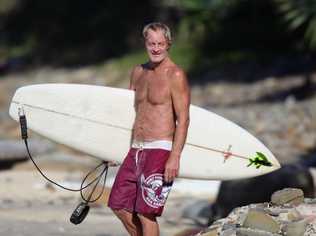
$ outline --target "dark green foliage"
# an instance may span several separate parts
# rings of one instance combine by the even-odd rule
[[[171,50],[172,55],[178,63],[191,72],[200,72],[231,63],[269,63],[280,55],[300,54],[303,50],[301,46],[302,39],[308,38],[310,43],[315,42],[315,0],[309,0],[228,0],[181,0],[169,1],[141,0],[132,2],[127,0],[116,1],[112,0],[60,0],[52,1],[30,0],[0,0],[0,62],[14,57],[27,57],[30,61],[41,64],[66,65],[73,65],[92,64],[112,58],[121,57],[129,53],[142,50],[143,44],[141,37],[141,28],[148,22],[159,20],[165,22],[171,26],[174,36],[175,46]],[[282,20],[285,15],[296,31],[288,31],[287,26]],[[292,13],[293,6],[298,9],[296,14]]]
[[[285,21],[288,27],[292,31],[297,31],[301,29],[304,33],[304,37],[301,39],[305,39],[306,47],[312,49],[316,49],[316,1],[312,0],[275,0],[279,10]]]
[[[150,5],[148,1],[134,1],[131,9],[131,2],[126,0],[114,1],[93,0],[89,1],[81,0],[62,0],[52,1],[30,0],[22,0],[15,10],[10,12],[6,17],[6,23],[2,28],[4,35],[3,43],[10,47],[23,44],[29,40],[33,42],[31,56],[41,60],[57,64],[68,64],[93,63],[104,59],[121,55],[125,53],[132,47],[141,47],[140,34],[142,26],[153,19],[150,18],[151,14],[155,7]]]

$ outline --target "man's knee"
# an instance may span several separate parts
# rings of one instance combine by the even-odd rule
[[[131,221],[130,220],[132,217],[132,213],[129,212],[123,209],[116,210],[112,209],[112,210],[118,218],[125,222]]]
[[[143,223],[141,224],[146,223],[148,222],[149,224],[150,222],[153,223],[157,222],[156,216],[152,214],[144,214],[138,213],[137,215],[140,220]]]
[[[119,210],[116,210],[112,209],[115,214],[121,221],[131,236],[137,236],[142,235],[141,223],[139,219],[137,218],[135,214],[132,213],[123,209]]]

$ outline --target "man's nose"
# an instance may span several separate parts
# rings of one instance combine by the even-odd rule
[[[160,49],[161,48],[157,45],[154,45],[153,47],[153,51],[158,52]]]

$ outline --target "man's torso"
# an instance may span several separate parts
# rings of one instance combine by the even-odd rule
[[[159,70],[152,70],[143,65],[140,72],[135,81],[134,87],[135,91],[135,102],[136,116],[133,131],[133,139],[141,141],[164,140],[172,140],[175,129],[175,117],[172,103],[171,90],[171,83],[170,81],[174,70],[176,66],[174,64],[162,68]]]

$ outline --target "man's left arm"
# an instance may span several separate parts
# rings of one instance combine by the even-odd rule
[[[180,163],[180,159],[181,153],[185,143],[188,129],[189,125],[189,117],[190,95],[190,91],[186,75],[181,69],[177,69],[174,76],[171,80],[171,93],[172,101],[176,117],[176,127],[174,136],[172,149],[168,160],[165,167],[165,172],[164,177],[166,182],[171,182],[178,175]]]

